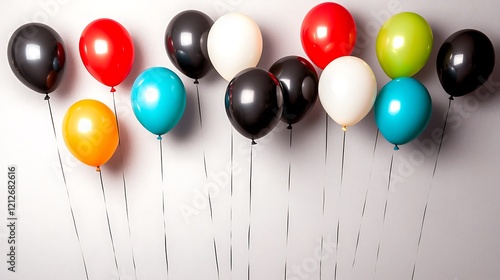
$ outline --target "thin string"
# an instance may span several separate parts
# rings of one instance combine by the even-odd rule
[[[340,181],[339,190],[339,201],[341,200],[343,183],[344,172],[345,152],[345,148],[346,130],[344,126],[343,128],[343,135],[342,146],[341,167]],[[336,257],[334,267],[334,278],[332,279],[337,279],[338,258],[339,244],[340,223],[340,212],[339,210],[339,215],[337,220],[336,235]]]
[[[120,161],[122,168],[122,172],[123,188],[125,203],[126,217],[128,229],[128,232],[130,240],[132,241],[132,237],[131,230],[129,214],[129,205],[127,192],[126,181],[123,166],[123,156],[121,146],[121,137],[119,137],[118,146],[119,153],[120,157]],[[117,113],[115,97],[115,93],[113,90],[112,94],[113,98],[113,105],[117,127],[118,134],[120,135],[120,131],[118,113]],[[136,280],[137,278],[137,273],[136,262],[133,245],[131,241],[131,252],[134,274]]]
[[[353,260],[351,268],[351,274],[356,262],[356,260],[359,244],[360,239],[361,227],[363,223],[366,207],[367,203],[368,193],[370,188],[368,187],[367,186],[365,193],[361,216],[357,234],[356,243],[355,247]],[[372,156],[371,166],[368,179],[368,183],[370,181],[372,176],[373,164],[377,145],[378,141],[379,131],[377,128],[376,135]]]
[[[213,245],[214,253],[215,263],[217,274],[218,279],[220,280],[220,274],[218,257],[216,241],[215,234],[214,232],[213,239]],[[214,225],[213,215],[211,195],[209,191],[207,190],[208,197],[208,201],[210,214],[212,225]]]
[[[233,185],[233,181],[234,173],[233,175],[234,165],[234,142],[233,129],[231,128],[230,153],[230,162],[231,166],[230,175],[230,199],[231,203],[230,210],[230,225],[229,227],[230,231],[229,235],[230,241],[230,253],[229,257],[230,267],[230,279],[232,279],[233,263],[233,202],[233,193],[234,189]]]
[[[324,162],[325,170],[324,175],[325,181],[323,185],[322,198],[322,224],[324,224],[325,215],[326,195],[326,178],[327,170],[328,148],[328,137],[329,121],[329,117],[327,113],[325,111],[325,153]],[[320,247],[319,268],[319,279],[322,280],[323,278],[322,270],[323,260],[324,235],[325,235],[324,229],[322,229],[322,232],[320,242]]]
[[[58,157],[58,159],[60,166],[65,189],[69,204],[70,211],[75,232],[80,250],[81,255],[83,263],[86,279],[89,280],[88,271],[86,261],[83,252],[83,250],[77,226],[73,208],[71,201],[70,195],[66,178],[59,148],[57,144],[57,135],[52,111],[50,102],[50,98],[48,94],[46,94],[45,98],[44,98],[47,102],[51,120],[53,131],[54,137],[56,141],[56,145]]]
[[[199,90],[199,84],[198,80],[195,80],[194,85],[195,83],[197,95],[198,111],[199,115],[199,119],[201,134],[202,142],[203,140],[203,127],[202,114],[200,97]],[[204,170],[206,178],[208,178],[207,168],[206,155],[205,149],[203,149],[203,158]]]
[[[104,187],[102,175],[102,171],[99,169],[98,173],[99,173],[100,182],[102,191],[105,208],[106,217],[109,235],[110,237],[112,248],[114,259],[115,266],[118,273],[118,279],[121,280],[120,275],[119,270],[120,272],[118,265],[116,251],[114,240],[111,228],[107,201],[105,192]]]
[[[168,253],[167,232],[166,218],[165,203],[165,189],[163,185],[164,183],[163,158],[162,137],[158,136],[160,152],[160,164],[161,176],[162,204],[163,221],[164,235],[164,251],[165,255],[166,273],[166,279],[170,278],[169,277],[169,264]]]
[[[384,230],[388,203],[388,199],[391,183],[393,165],[394,153],[391,156],[391,157],[388,180],[387,189],[387,193],[384,208],[382,226],[382,233]],[[379,258],[381,244],[381,240],[382,238],[380,235],[379,240],[376,255],[374,278],[375,279],[377,273],[377,269]],[[383,233],[379,234],[382,235],[382,234]]]
[[[288,253],[289,239],[290,217],[290,203],[291,181],[291,164],[292,158],[291,156],[292,148],[293,130],[290,124],[289,129],[290,132],[289,137],[289,158],[288,173],[287,200],[287,204],[286,225],[286,239],[285,243],[286,247],[284,266],[284,278],[282,279],[286,280],[287,276],[288,268]]]
[[[220,271],[218,257],[216,240],[215,233],[215,226],[214,222],[211,195],[209,188],[207,188],[207,194],[209,209],[211,224],[214,229],[213,238],[213,244],[215,263],[217,274],[217,279],[221,280],[220,279]],[[203,127],[202,114],[200,97],[199,90],[199,81],[196,79],[194,83],[196,87],[197,98],[199,118],[202,142],[203,142]],[[203,156],[204,172],[206,180],[208,181],[207,163],[206,158],[206,152],[203,147]]]
[[[255,145],[253,140],[252,140],[250,152],[250,161],[249,182],[249,217],[248,230],[247,243],[248,257],[247,276],[247,280],[250,280],[250,274],[251,266],[250,262],[251,250],[251,229],[252,207],[252,189],[253,167],[253,145]]]
[[[426,218],[427,210],[428,206],[433,185],[435,175],[438,163],[438,161],[441,150],[447,124],[450,109],[452,100],[453,100],[453,97],[450,97],[444,123],[443,126],[443,131],[441,136],[439,145],[433,170],[431,182],[427,196],[427,198],[423,212],[422,217],[421,225],[419,235],[416,252],[415,261],[413,266],[411,280],[415,279],[414,278],[416,267],[417,259],[419,252],[425,222]]]

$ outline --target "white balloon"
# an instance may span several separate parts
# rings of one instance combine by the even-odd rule
[[[377,95],[377,87],[375,75],[369,65],[361,59],[351,56],[343,56],[334,60],[327,65],[320,77],[318,91],[320,102],[328,115],[337,123],[341,125],[344,130],[360,121],[369,113],[373,106]]]
[[[261,56],[263,43],[261,31],[256,23],[249,17],[240,13],[230,13],[224,15],[214,22],[209,32],[207,42],[207,51],[212,64],[216,70],[225,80],[229,81],[244,69],[257,66]]]

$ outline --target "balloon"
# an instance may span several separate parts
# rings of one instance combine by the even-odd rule
[[[283,99],[282,90],[279,81],[269,72],[263,69],[257,68],[249,68],[239,73],[232,79],[227,87],[225,97],[225,106],[227,115],[232,125],[239,133],[252,140],[255,144],[254,140],[263,137],[273,129],[279,121],[283,110]]]
[[[491,42],[487,36],[481,32],[476,30],[467,29],[458,31],[451,35],[442,45],[439,50],[436,63],[438,76],[442,86],[447,93],[452,96],[463,96],[475,90],[482,85],[489,77],[493,70],[495,62],[495,57],[494,48]]]
[[[26,86],[32,90],[44,94],[52,93],[59,85],[63,77],[65,66],[65,51],[63,42],[60,36],[53,29],[46,25],[39,23],[28,23],[18,28],[12,35],[8,43],[7,51],[9,64],[11,69],[17,78]]]
[[[430,119],[432,108],[432,103],[430,95],[424,85],[415,79],[408,77],[402,77],[391,81],[382,88],[375,102],[374,109],[376,123],[381,133],[390,143],[395,144],[395,150],[397,150],[399,145],[406,144],[421,134],[426,127]]]
[[[319,81],[319,98],[322,105],[329,116],[336,122],[341,125],[344,131],[350,126],[354,125],[360,121],[369,113],[373,106],[377,95],[377,85],[374,73],[368,64],[359,58],[351,56],[345,56],[336,59],[329,64],[324,70]]]
[[[376,52],[379,63],[386,74],[392,79],[399,77],[410,77],[417,73],[427,62],[431,53],[433,44],[433,38],[432,29],[425,19],[416,13],[408,12],[403,12],[393,16],[383,24],[377,36],[376,43]]]
[[[169,58],[176,68],[180,70],[185,75],[196,80],[202,78],[212,69],[212,65],[208,57],[207,44],[208,33],[213,23],[212,18],[201,12],[192,10],[188,10],[180,13],[171,20],[166,30],[165,37],[165,47]]]
[[[134,59],[134,47],[132,39],[127,30],[119,23],[110,19],[102,18],[91,22],[82,32],[79,43],[79,48],[80,56],[84,65],[90,74],[96,79],[103,84],[112,87],[111,92],[115,92],[114,87],[121,83],[128,75],[131,70]]]
[[[68,109],[64,117],[62,128],[64,141],[70,152],[79,160],[85,164],[92,166],[97,167],[97,170],[111,158],[117,148],[119,140],[118,129],[115,114],[104,104],[95,100],[86,99],[77,102]]]
[[[209,32],[207,46],[209,57],[215,69],[225,80],[229,81],[237,74],[241,71],[247,68],[254,67],[258,64],[262,53],[262,45],[263,45],[261,32],[257,24],[249,17],[240,13],[229,13],[216,20]]]
[[[276,77],[282,86],[283,94],[283,112],[281,118],[282,121],[288,124],[290,129],[292,124],[294,124],[300,121],[311,109],[317,100],[318,92],[318,76],[312,64],[304,58],[297,56],[287,56],[275,62],[271,67],[269,71]]]
[[[186,105],[186,92],[183,84],[180,78],[171,70],[163,67],[152,67],[141,73],[136,79],[132,87],[131,96],[131,102],[134,114],[140,123],[149,131],[154,134],[159,136],[158,139],[161,140],[161,136],[175,127],[180,120],[184,112]]]
[[[333,60],[341,56],[350,55],[354,48],[356,40],[356,26],[353,18],[349,11],[340,4],[329,2],[325,2],[313,7],[306,15],[302,22],[300,35],[302,46],[305,52],[315,65],[323,69]]]

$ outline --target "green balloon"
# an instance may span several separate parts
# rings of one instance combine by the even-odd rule
[[[385,73],[392,79],[400,77],[410,77],[417,73],[427,62],[432,51],[433,39],[432,29],[425,19],[416,13],[410,12],[403,12],[393,16],[388,20],[384,24],[379,31],[376,41],[376,53],[380,64]]]

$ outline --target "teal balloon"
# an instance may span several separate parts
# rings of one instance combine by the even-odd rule
[[[394,149],[397,150],[399,145],[405,144],[411,141],[420,135],[428,125],[432,111],[432,102],[428,91],[424,85],[414,78],[407,77],[403,77],[392,80],[383,87],[377,97],[374,106],[375,120],[380,132],[386,140],[395,145]]]
[[[136,79],[132,87],[131,94],[131,101],[133,112],[140,123],[149,131],[154,134],[159,136],[158,139],[161,139],[161,135],[165,134],[175,127],[180,120],[185,110],[186,104],[186,90],[180,78],[172,70],[162,67],[152,67],[141,73]]]

